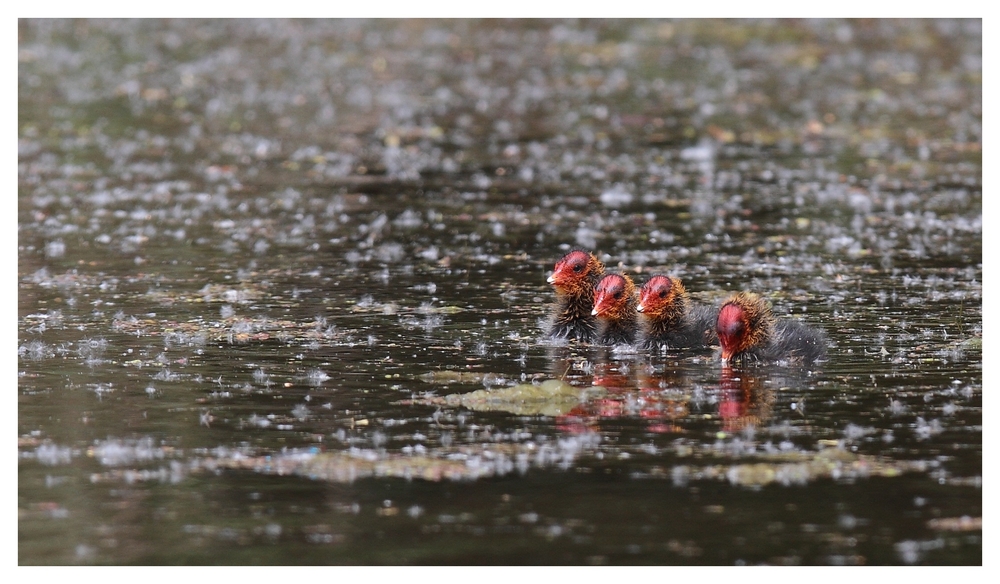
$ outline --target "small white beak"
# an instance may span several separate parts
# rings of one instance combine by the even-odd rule
[[[594,308],[591,313],[591,315],[595,316],[598,315],[598,310],[595,308]]]
[[[555,280],[554,275],[550,275],[547,279],[547,283],[552,284],[556,283],[555,282]]]
[[[640,302],[636,307],[637,312],[643,312],[644,308],[642,304]]]

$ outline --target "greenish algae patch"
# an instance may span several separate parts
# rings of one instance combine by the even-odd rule
[[[619,457],[628,450],[600,445],[600,438],[595,434],[580,436],[572,442],[483,443],[431,449],[421,455],[363,449],[351,449],[344,451],[290,451],[259,455],[248,452],[235,451],[222,456],[197,457],[156,469],[120,468],[92,474],[91,482],[134,482],[178,480],[186,474],[213,473],[223,469],[248,471],[277,476],[295,476],[332,483],[349,483],[366,478],[396,478],[434,482],[446,481],[468,481],[559,466],[575,466],[585,459],[606,460]],[[725,481],[738,487],[757,488],[774,484],[785,486],[803,486],[819,480],[861,480],[873,477],[899,477],[906,473],[925,472],[930,468],[925,460],[904,461],[830,448],[811,452],[752,455],[757,461],[742,463],[655,465],[644,474],[646,478],[669,478],[678,486],[699,481]],[[174,458],[181,454],[171,449],[163,457]]]
[[[417,404],[453,407],[463,407],[477,411],[500,411],[520,415],[533,415],[556,416],[563,415],[587,400],[606,394],[606,389],[601,386],[579,388],[560,380],[550,379],[537,384],[525,383],[507,387],[478,390],[468,393],[424,398],[411,402]]]
[[[672,473],[675,482],[686,482],[694,480],[725,480],[735,485],[750,487],[759,487],[771,484],[792,485],[804,485],[819,479],[844,479],[849,480],[873,477],[897,477],[909,472],[926,472],[928,467],[925,461],[894,460],[884,457],[856,454],[840,448],[823,448],[817,451],[800,451],[776,453],[760,453],[751,455],[760,461],[736,464],[680,465],[673,468]],[[704,455],[719,455],[705,450]]]
[[[982,352],[982,336],[971,337],[960,343],[961,348],[965,350],[976,351]]]

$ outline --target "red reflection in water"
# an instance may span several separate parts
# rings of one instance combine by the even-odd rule
[[[773,391],[765,387],[761,379],[745,372],[734,370],[727,366],[723,366],[720,377],[718,412],[723,423],[722,430],[728,432],[740,431],[749,426],[759,426],[762,422],[770,417],[774,400],[774,395]]]
[[[646,431],[659,434],[682,433],[686,431],[680,422],[690,415],[689,398],[678,396],[677,389],[686,390],[691,382],[676,371],[656,371],[648,365],[610,360],[595,363],[588,368],[590,375],[567,375],[575,386],[589,384],[606,388],[606,394],[578,405],[565,414],[556,418],[556,426],[561,432],[578,433],[600,431],[601,423],[611,420],[638,419],[646,422]],[[771,417],[775,396],[774,391],[765,384],[765,378],[740,369],[723,366],[720,372],[718,391],[718,414],[721,421],[721,430],[731,434],[751,426],[758,426]],[[563,372],[580,370],[570,366],[571,361],[565,361],[559,365]],[[681,391],[682,396],[689,392]]]
[[[647,431],[657,433],[675,433],[684,431],[675,421],[688,415],[689,411],[686,401],[664,398],[664,388],[676,387],[676,381],[666,376],[654,377],[645,372],[631,375],[627,366],[612,362],[595,364],[592,384],[605,387],[609,392],[603,396],[580,405],[555,420],[559,430],[572,433],[599,431],[600,421],[627,418],[638,418],[648,422]]]

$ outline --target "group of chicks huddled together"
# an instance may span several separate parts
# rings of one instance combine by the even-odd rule
[[[753,292],[739,292],[731,295],[717,308],[697,304],[690,298],[679,278],[654,274],[637,292],[634,282],[625,274],[605,274],[605,266],[591,253],[575,249],[558,261],[548,281],[556,289],[557,303],[548,323],[548,335],[553,338],[570,339],[603,345],[632,345],[648,350],[709,348],[719,345],[723,363],[750,361],[800,361],[808,363],[825,358],[827,341],[823,332],[791,319],[776,319],[767,300]]]

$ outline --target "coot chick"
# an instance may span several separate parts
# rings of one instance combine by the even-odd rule
[[[595,291],[592,314],[598,318],[597,342],[604,345],[631,344],[635,342],[637,331],[637,318],[635,292],[635,285],[628,276],[619,274],[609,274],[600,281]]]
[[[728,297],[719,310],[716,328],[722,351],[721,356],[724,363],[756,361],[800,361],[809,363],[825,358],[827,339],[823,332],[792,319],[778,319],[773,315],[770,304],[759,295],[748,292],[740,292]]]
[[[715,327],[716,313],[712,307],[696,304],[691,300],[680,279],[655,274],[642,287],[639,293],[639,302],[636,308],[640,315],[639,343],[646,349],[708,347],[716,342]]]
[[[556,263],[553,272],[546,281],[555,287],[557,301],[547,324],[547,334],[550,338],[565,339],[575,339],[586,342],[591,342],[596,338],[597,321],[592,312],[595,286],[604,275],[604,266],[593,254],[578,250],[572,250]]]

